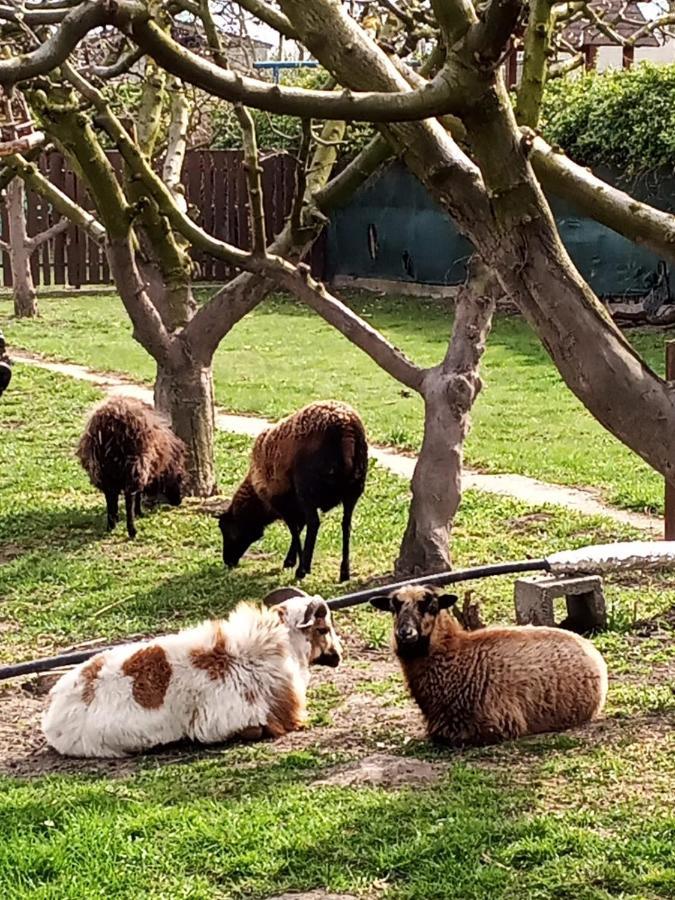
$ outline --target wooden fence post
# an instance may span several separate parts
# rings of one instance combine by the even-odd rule
[[[675,484],[665,481],[665,488],[664,511],[664,540],[675,540]],[[666,344],[665,375],[667,381],[675,381],[675,340],[668,340]]]

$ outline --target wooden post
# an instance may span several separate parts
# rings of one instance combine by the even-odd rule
[[[625,69],[631,68],[633,66],[634,62],[635,51],[633,46],[624,46],[622,50],[622,68]]]
[[[585,45],[582,49],[584,54],[585,64],[585,69],[588,71],[595,69],[597,60],[598,51],[598,47],[594,45]]]
[[[665,481],[665,488],[664,515],[664,540],[675,540],[675,484]],[[665,376],[667,381],[671,382],[675,381],[675,340],[668,340],[666,345]]]

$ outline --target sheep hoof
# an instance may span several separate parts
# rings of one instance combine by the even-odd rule
[[[309,572],[305,572],[302,568],[298,568],[295,574],[295,578],[298,580],[302,580],[308,573]]]
[[[137,535],[137,530],[135,529],[129,529],[128,531],[128,535],[129,539],[135,539]]]
[[[284,561],[283,566],[285,569],[294,567],[296,563],[296,556],[287,556]]]
[[[351,576],[349,569],[341,569],[340,572],[339,581],[340,583],[344,582],[349,581]]]

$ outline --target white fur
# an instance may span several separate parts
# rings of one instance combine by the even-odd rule
[[[207,743],[223,741],[247,728],[264,725],[267,719],[273,687],[284,681],[298,699],[303,712],[309,675],[310,647],[306,627],[300,629],[308,603],[319,598],[303,596],[290,599],[271,610],[240,604],[226,620],[205,622],[196,627],[149,641],[123,645],[102,653],[103,665],[95,679],[93,699],[87,704],[82,695],[86,683],[81,674],[91,660],[66,673],[50,692],[51,702],[43,718],[42,727],[48,743],[63,755],[90,757],[118,757],[185,738]],[[133,680],[122,672],[125,661],[140,650],[151,646],[163,648],[172,671],[161,707],[149,709],[138,704],[133,697]],[[224,635],[231,664],[225,679],[213,680],[206,671],[192,665],[191,653],[211,649],[218,627]],[[256,702],[247,702],[246,693],[256,695]],[[339,642],[333,631],[334,645],[339,653]]]

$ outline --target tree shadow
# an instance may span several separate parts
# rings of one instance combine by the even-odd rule
[[[65,553],[75,551],[100,538],[105,536],[105,507],[101,511],[90,509],[75,508],[69,509],[30,509],[22,511],[10,512],[6,511],[0,514],[0,564],[39,549],[44,550],[47,543],[57,545],[54,552]]]

